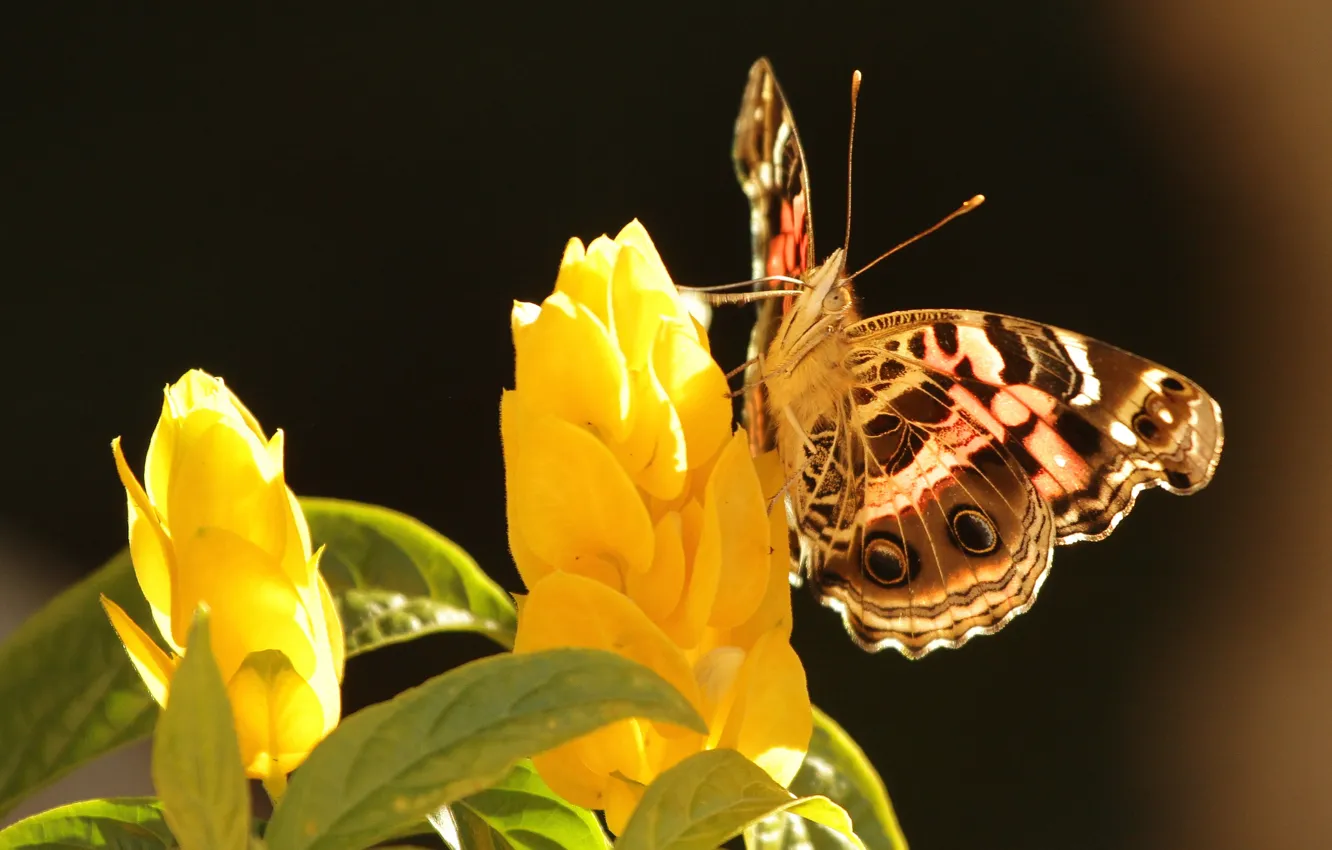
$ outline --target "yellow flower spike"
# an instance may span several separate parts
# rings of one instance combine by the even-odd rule
[[[541,305],[516,305],[512,321],[517,389],[504,393],[501,404],[510,546],[528,592],[520,599],[515,653],[565,646],[604,648],[648,666],[685,694],[709,725],[709,734],[638,720],[619,721],[533,758],[537,770],[556,792],[580,806],[603,809],[611,831],[621,831],[645,789],[659,774],[704,748],[734,746],[785,784],[809,743],[811,712],[800,660],[791,649],[786,529],[779,509],[769,516],[765,504],[784,485],[779,468],[764,460],[758,474],[743,431],[733,434],[727,382],[711,356],[705,332],[679,296],[644,227],[633,221],[612,240],[602,235],[586,246],[572,239],[565,250],[554,295]],[[619,433],[605,424],[608,411],[624,412],[622,386],[628,389],[628,410]],[[537,326],[561,329],[542,339]]]
[[[511,522],[521,533],[523,545],[547,567],[576,571],[580,560],[593,558],[618,565],[623,570],[646,571],[652,563],[654,549],[651,520],[633,484],[607,447],[586,430],[531,407],[518,391],[505,391],[501,403],[502,437],[512,486],[507,496],[512,506]]]
[[[266,438],[258,422],[221,380],[194,369],[165,391],[162,413],[150,444],[142,487],[128,467],[117,440],[112,450],[129,505],[130,550],[136,575],[159,628],[176,656],[188,651],[212,651],[227,685],[248,774],[277,789],[285,785],[285,777],[336,724],[340,713],[340,681],[346,659],[342,628],[327,585],[318,572],[318,553],[312,553],[308,524],[283,475],[283,439],[280,432]],[[142,678],[157,701],[168,701],[177,659],[161,651],[111,600],[104,600],[105,610]],[[210,647],[184,646],[195,609],[202,604],[212,610]]]
[[[565,293],[557,292],[546,299],[535,319],[514,336],[516,354],[515,387],[530,399],[533,406],[574,424],[589,425],[608,442],[622,442],[627,438],[630,427],[630,384],[624,361],[603,323],[585,306],[576,303]],[[567,356],[570,351],[580,352],[577,358]]]

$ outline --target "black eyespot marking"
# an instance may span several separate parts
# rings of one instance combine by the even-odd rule
[[[993,522],[978,508],[968,505],[960,505],[952,511],[949,518],[949,527],[953,538],[957,545],[970,555],[980,556],[990,554],[997,550],[1000,540],[997,530]]]
[[[958,340],[957,325],[950,323],[938,323],[933,326],[936,341],[942,353],[950,357],[956,354],[958,350]]]
[[[1180,392],[1184,390],[1184,385],[1178,380],[1170,375],[1161,380],[1161,385],[1165,390],[1173,392]]]
[[[1190,488],[1192,484],[1191,480],[1187,474],[1175,470],[1171,470],[1166,473],[1167,480],[1171,487],[1182,490]]]
[[[1147,440],[1151,440],[1157,436],[1159,432],[1158,427],[1153,419],[1144,413],[1139,413],[1133,420],[1133,426],[1138,435]]]
[[[921,564],[918,554],[895,533],[883,531],[867,534],[862,551],[862,572],[874,583],[887,588],[901,587],[918,576]]]

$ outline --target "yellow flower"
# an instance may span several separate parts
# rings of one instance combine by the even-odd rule
[[[504,393],[501,405],[510,547],[529,593],[522,599],[515,652],[572,646],[608,649],[649,666],[686,695],[709,724],[708,736],[647,721],[622,721],[535,758],[536,767],[553,789],[575,804],[605,810],[611,830],[619,832],[649,783],[664,770],[704,748],[729,747],[747,755],[785,786],[794,777],[808,745],[813,721],[802,664],[790,645],[791,618],[786,527],[779,511],[766,515],[766,499],[784,483],[774,457],[750,458],[744,431],[733,432],[727,382],[709,351],[706,335],[687,312],[644,228],[635,220],[614,239],[568,242],[553,294],[540,305],[516,302],[512,322],[516,359],[515,389]]]
[[[338,723],[344,654],[342,627],[318,565],[303,512],[284,480],[282,431],[267,439],[257,421],[220,379],[194,369],[166,389],[162,413],[151,439],[142,487],[125,460],[118,439],[111,444],[119,474],[128,496],[130,549],[135,572],[159,631],[174,654],[168,655],[110,599],[101,600],[139,674],[159,704],[166,705],[173,672],[184,652],[194,611],[201,602],[211,608],[211,647],[226,683],[247,775],[281,786],[284,779]]]

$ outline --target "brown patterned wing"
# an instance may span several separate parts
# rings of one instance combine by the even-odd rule
[[[1220,407],[1195,381],[1153,362],[1086,336],[1023,319],[971,311],[926,311],[888,314],[863,321],[846,329],[853,349],[880,351],[888,370],[925,369],[934,389],[966,409],[1005,445],[1052,507],[1058,544],[1103,539],[1129,513],[1140,491],[1157,486],[1175,494],[1190,494],[1209,484],[1221,456],[1223,433]]]
[[[835,417],[816,420],[805,446],[800,486],[793,487],[792,513],[799,530],[800,568],[823,603],[840,611],[852,638],[871,652],[890,646],[915,659],[939,647],[957,647],[976,634],[996,631],[1033,602],[1050,563],[1054,528],[1050,510],[1022,469],[983,425],[933,392],[931,377],[919,368],[895,376],[887,387],[876,379],[880,362],[865,360],[857,370],[858,384]]]
[[[757,278],[773,274],[801,278],[816,264],[808,179],[804,156],[793,117],[767,58],[761,58],[752,65],[734,130],[733,157],[737,178],[750,203],[751,217],[752,276]],[[745,380],[753,387],[745,396],[744,415],[754,454],[773,448],[775,441],[757,372],[751,369]],[[766,351],[781,320],[788,299],[759,301],[757,321],[752,332],[748,356],[751,360]],[[784,284],[760,284],[761,287],[783,288]]]
[[[912,658],[997,630],[1032,604],[1049,568],[1053,545],[1105,537],[1131,508],[1139,491],[1156,485],[1175,493],[1192,493],[1210,481],[1222,447],[1220,407],[1195,383],[1150,361],[1073,333],[1010,317],[963,311],[932,311],[878,316],[846,329],[853,387],[841,410],[814,423],[805,446],[802,480],[791,503],[801,538],[801,566],[824,603],[841,610],[852,637],[869,650],[892,646]]]

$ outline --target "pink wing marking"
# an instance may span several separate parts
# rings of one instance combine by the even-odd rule
[[[956,328],[957,344],[955,353],[950,355],[940,348],[933,326],[923,329],[924,349],[923,363],[934,370],[955,376],[964,358],[969,359],[974,378],[998,388],[987,408],[974,393],[956,384],[947,390],[955,404],[1000,441],[1007,439],[1007,429],[1027,425],[1034,416],[1030,434],[1022,438],[1022,445],[1043,468],[1031,477],[1042,497],[1050,499],[1085,488],[1091,478],[1091,468],[1054,429],[1056,398],[1028,384],[1007,385],[1002,377],[1004,356],[991,342],[982,328],[963,326]]]
[[[918,511],[933,497],[937,497],[935,487],[956,477],[954,470],[969,464],[972,455],[993,443],[993,437],[980,431],[968,422],[958,410],[954,410],[950,417],[933,432],[933,438],[919,448],[911,465],[888,477],[870,482],[866,489],[865,500],[866,522],[873,522],[888,516],[901,516],[914,509]],[[972,396],[972,402],[979,407],[979,400]]]
[[[985,406],[975,394],[958,384],[949,387],[948,393],[958,407],[964,410],[999,440],[1006,440],[1006,430],[1004,426],[991,410]]]

